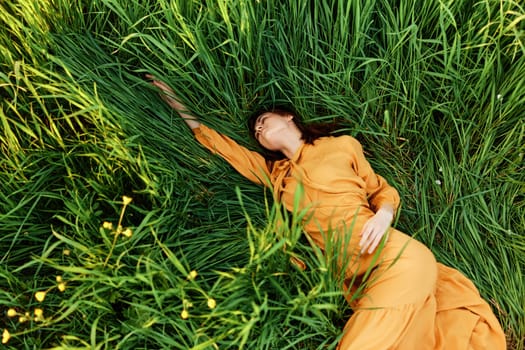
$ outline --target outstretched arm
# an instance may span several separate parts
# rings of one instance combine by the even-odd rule
[[[176,110],[186,123],[191,129],[195,129],[199,127],[200,123],[196,117],[189,114],[186,108],[183,104],[179,102],[175,93],[167,84],[159,80],[155,79],[155,77],[151,75],[147,74],[145,78],[152,79],[151,84],[155,86],[161,90],[161,96],[164,101],[171,107]]]
[[[176,110],[186,123],[192,130],[196,138],[199,142],[213,153],[221,156],[241,174],[250,180],[258,184],[268,185],[269,171],[266,161],[263,156],[240,145],[230,138],[200,123],[196,117],[188,113],[186,107],[178,101],[174,91],[165,83],[148,74],[145,77],[152,80],[151,84],[160,89],[162,99],[167,102],[169,106]]]

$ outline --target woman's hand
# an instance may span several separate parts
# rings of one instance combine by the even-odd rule
[[[146,78],[151,79],[151,84],[160,89],[161,91],[161,98],[170,105],[170,106],[178,111],[182,109],[184,107],[176,98],[175,92],[165,83],[159,80],[156,80],[155,77],[149,74],[146,74]]]
[[[185,113],[186,109],[184,105],[178,101],[175,92],[165,83],[161,81],[156,79],[153,75],[147,74],[145,78],[151,79],[151,84],[161,90],[160,94],[162,99],[171,107],[177,111],[191,129],[196,128],[200,126],[200,122],[198,122],[197,118],[189,114]]]
[[[361,253],[367,252],[368,254],[372,254],[376,249],[382,238],[388,230],[393,219],[394,213],[393,205],[384,205],[377,211],[375,215],[368,220],[364,225],[361,234],[361,239],[359,245],[361,249]]]

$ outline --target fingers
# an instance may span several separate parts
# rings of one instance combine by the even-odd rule
[[[175,93],[172,88],[162,81],[156,79],[153,75],[149,74],[144,75],[146,78],[151,80],[151,84],[161,90],[161,97],[167,102],[171,104],[173,103],[177,103],[177,99],[176,98]],[[174,106],[177,107],[178,109],[178,106]]]
[[[368,254],[372,254],[375,250],[379,244],[383,235],[380,233],[372,231],[373,232],[370,232],[364,233],[360,243],[361,251],[360,249],[361,254],[367,252]]]
[[[378,212],[365,223],[362,229],[361,234],[361,238],[359,244],[361,254],[366,253],[372,254],[376,249],[379,245],[383,237],[387,232],[390,226],[391,220],[391,215],[383,215],[383,212],[380,213]]]
[[[359,243],[360,249],[361,254],[365,253],[372,254],[376,249],[381,241],[382,237],[383,237],[387,230],[368,221],[364,226],[361,235],[361,239]]]
[[[151,84],[165,91],[171,91],[171,87],[170,89],[169,86],[163,82],[155,78],[156,77],[150,74],[145,74],[145,76],[146,78],[151,80]]]
[[[381,237],[377,233],[372,230],[367,230],[363,232],[361,240],[359,246],[360,244],[360,250],[361,254],[365,253],[366,252],[370,253],[374,251],[376,246],[375,242],[376,242],[378,236]]]
[[[375,251],[379,244],[383,236],[383,234],[376,234],[373,239],[368,248],[368,254],[372,254]]]
[[[366,249],[365,244],[367,243],[370,233],[370,232],[368,228],[368,223],[365,223],[360,234],[361,238],[359,243],[359,247],[361,248],[360,252],[363,253]]]
[[[170,92],[173,90],[163,82],[156,80],[152,80],[151,84],[157,87],[165,92]]]

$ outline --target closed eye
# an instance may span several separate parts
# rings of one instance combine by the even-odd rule
[[[268,116],[266,115],[261,116],[258,120],[259,125],[260,124],[264,124],[264,122],[267,118]]]

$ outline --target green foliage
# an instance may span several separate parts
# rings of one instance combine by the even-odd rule
[[[343,129],[362,140],[373,167],[398,189],[404,202],[397,227],[427,244],[440,260],[465,272],[492,305],[507,334],[510,349],[525,350],[525,175],[523,158],[525,151],[525,8],[517,1],[386,1],[234,1],[15,0],[0,2],[0,235],[0,329],[8,329],[12,337],[5,346],[14,349],[156,349],[160,348],[189,349],[239,348],[248,349],[334,349],[350,311],[341,292],[340,279],[328,272],[330,262],[300,237],[299,212],[287,217],[279,206],[266,199],[267,193],[235,173],[225,162],[201,148],[186,127],[143,78],[149,72],[171,85],[186,106],[206,123],[249,147],[257,147],[247,133],[246,118],[255,110],[273,103],[292,103],[308,122],[343,118]],[[289,262],[290,255],[304,260],[309,268],[302,272]],[[123,210],[122,195],[134,198]],[[34,293],[46,291],[45,300],[38,301]],[[8,309],[16,309],[17,317],[7,317]],[[43,317],[35,317],[35,309],[43,309]]]

